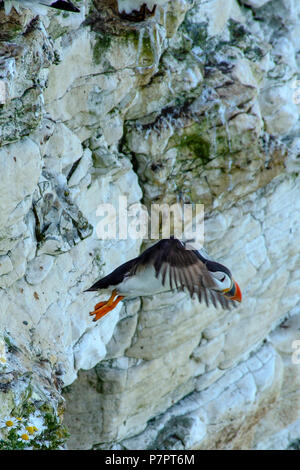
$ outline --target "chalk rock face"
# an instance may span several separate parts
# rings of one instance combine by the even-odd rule
[[[127,0],[78,0],[79,14],[63,13],[49,9],[44,17],[24,8],[6,15],[0,1],[0,421],[0,449],[32,448],[53,449],[277,449],[298,448],[300,436],[300,312],[299,305],[300,273],[300,183],[299,98],[300,6],[287,0],[195,0],[165,0],[138,2]],[[89,314],[96,303],[107,298],[107,293],[83,292],[97,279],[138,254],[152,241],[130,235],[155,205],[178,203],[205,204],[205,247],[210,255],[230,268],[243,293],[243,302],[231,312],[208,307],[180,291],[122,302],[99,322],[93,323]],[[38,428],[26,440],[22,436],[28,426]],[[129,213],[127,228],[124,213]]]

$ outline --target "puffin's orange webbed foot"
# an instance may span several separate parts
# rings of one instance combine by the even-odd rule
[[[97,310],[107,304],[107,301],[102,301],[98,303],[94,306],[94,311]]]
[[[104,306],[100,308],[99,309],[92,312],[90,312],[90,316],[94,316],[93,320],[94,322],[98,320],[108,313],[108,312],[112,310],[112,309],[113,308]]]
[[[116,299],[117,294],[116,290],[114,290],[111,295],[111,296],[108,301],[100,302],[94,306],[94,311],[90,312],[89,316],[94,316],[93,320],[94,322],[98,320],[104,316],[116,307],[119,302],[125,297],[123,296],[118,296]]]

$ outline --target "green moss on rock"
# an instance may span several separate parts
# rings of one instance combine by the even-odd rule
[[[108,50],[111,44],[111,37],[108,35],[106,35],[99,34],[96,36],[96,40],[93,51],[93,59],[96,64],[100,64],[104,52]]]
[[[192,158],[201,159],[202,164],[206,164],[210,158],[210,143],[203,138],[197,134],[192,134],[190,135],[184,135],[181,142],[178,146],[179,150],[188,149],[191,153]]]

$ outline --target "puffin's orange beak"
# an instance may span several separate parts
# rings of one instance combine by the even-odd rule
[[[225,293],[223,294],[226,295],[230,300],[234,300],[240,302],[242,301],[242,295],[241,290],[238,284],[233,279],[233,285],[231,289]]]

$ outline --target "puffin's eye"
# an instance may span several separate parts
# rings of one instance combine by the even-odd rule
[[[219,282],[223,283],[226,279],[226,274],[224,272],[218,271],[213,273],[213,277],[215,277]]]

